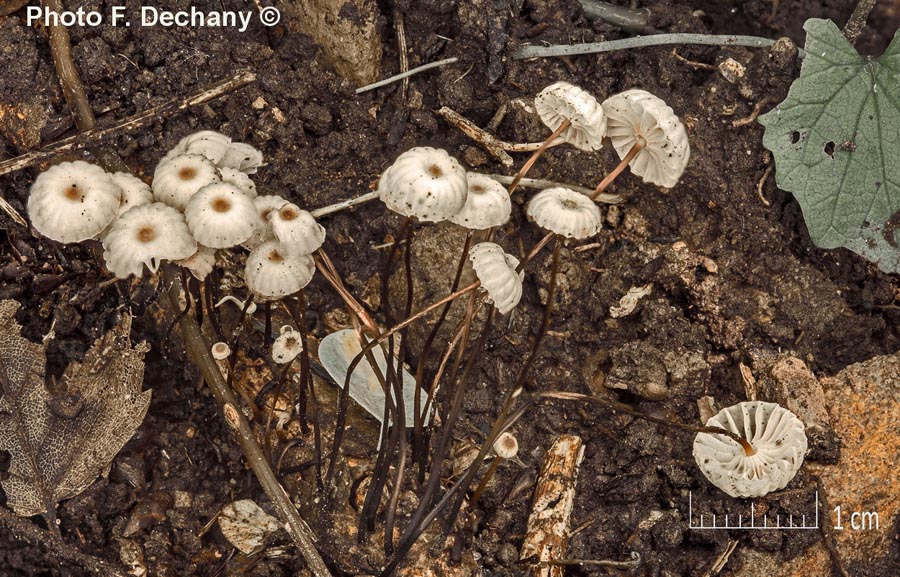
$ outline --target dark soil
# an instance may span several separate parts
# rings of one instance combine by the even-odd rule
[[[675,189],[659,190],[626,173],[613,186],[626,202],[605,212],[605,228],[585,250],[566,247],[550,333],[525,389],[607,394],[655,416],[698,423],[697,398],[711,394],[720,408],[745,399],[738,363],[760,370],[781,353],[800,357],[818,374],[833,374],[851,363],[899,350],[897,281],[850,252],[812,247],[797,203],[769,178],[756,190],[771,160],[761,144],[761,126],[733,127],[765,99],[764,112],[783,99],[800,66],[794,50],[688,47],[643,49],[564,59],[513,61],[506,54],[519,43],[563,43],[624,37],[612,26],[586,21],[576,0],[427,0],[397,3],[404,14],[411,66],[455,55],[459,63],[413,77],[405,102],[397,84],[357,96],[352,85],[331,71],[312,40],[285,24],[267,30],[255,19],[246,33],[208,28],[72,27],[73,52],[101,126],[249,68],[258,81],[226,97],[109,141],[135,173],[148,179],[163,153],[192,130],[215,129],[263,149],[268,163],[255,177],[259,189],[314,209],[364,192],[400,152],[417,145],[440,146],[479,172],[510,172],[432,112],[444,104],[484,126],[502,104],[510,110],[495,132],[505,141],[536,142],[546,134],[539,122],[516,105],[557,79],[574,82],[601,98],[631,87],[645,88],[668,102],[686,124],[693,150],[687,171]],[[51,369],[60,372],[130,306],[136,317],[134,338],[152,343],[145,386],[154,390],[145,424],[114,461],[109,477],[59,507],[65,540],[96,556],[118,560],[124,526],[137,507],[165,495],[182,500],[146,522],[135,536],[151,575],[299,575],[305,566],[283,535],[284,554],[246,564],[215,529],[197,535],[225,503],[244,497],[269,506],[176,336],[163,342],[167,321],[147,280],[99,288],[106,276],[89,245],[61,246],[32,234],[0,212],[0,297],[22,301],[21,321],[29,338],[39,340],[55,318],[56,339],[49,349]],[[687,530],[687,491],[711,513],[726,513],[734,502],[703,479],[691,456],[692,436],[600,409],[556,402],[538,404],[513,429],[519,440],[521,463],[504,466],[479,506],[488,513],[470,547],[485,575],[519,575],[517,560],[541,455],[557,434],[578,434],[586,445],[573,516],[570,558],[626,560],[633,551],[642,556],[641,576],[703,575],[729,537],[789,560],[821,536],[816,532],[733,534]],[[44,29],[26,27],[23,12],[0,20],[0,112],[28,108],[42,119],[30,142],[4,129],[0,155],[9,157],[74,130],[55,75]],[[539,327],[549,279],[549,255],[528,271],[524,302],[497,325],[475,378],[455,437],[481,443]],[[649,6],[652,25],[660,30],[786,36],[802,46],[802,21],[815,16],[843,24],[855,4],[851,0],[714,2],[663,1]],[[326,248],[353,291],[364,296],[376,293],[385,251],[375,248],[396,236],[400,221],[375,203],[328,217]],[[382,561],[366,557],[379,543],[359,547],[338,518],[349,506],[340,490],[311,505],[311,474],[305,469],[284,479],[317,532],[328,564],[345,574],[369,572]],[[417,230],[425,239],[414,259],[418,307],[446,291],[459,248],[441,239],[448,226]],[[558,146],[528,176],[592,186],[617,162],[611,149],[592,154]],[[42,551],[0,529],[0,575],[81,576],[82,568],[46,562]],[[314,335],[320,338],[338,322],[341,302],[320,277],[307,290]],[[496,237],[513,253],[536,242],[542,234],[525,220],[521,192],[511,221]],[[881,53],[898,24],[897,14],[879,6],[859,46],[863,52]],[[801,473],[789,493],[767,499],[770,513],[810,511],[811,480]],[[4,197],[22,213],[35,168],[0,177]],[[661,380],[667,399],[652,402],[631,391],[607,391],[606,380]],[[655,287],[631,316],[612,320],[607,311],[632,287],[649,283]],[[383,2],[383,77],[398,69],[391,3]],[[375,425],[356,429],[346,450],[368,467],[374,462]],[[716,64],[729,56],[747,68],[736,84],[697,63]],[[854,575],[888,577],[883,563],[873,559],[871,566],[851,568]],[[110,3],[80,0],[69,4],[108,12]],[[569,569],[567,575],[602,575],[605,569]],[[224,0],[225,9],[250,10],[253,4]]]

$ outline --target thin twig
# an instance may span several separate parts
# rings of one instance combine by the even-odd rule
[[[207,102],[252,82],[257,78],[253,72],[240,72],[232,77],[205,88],[188,97],[176,99],[124,119],[109,127],[100,129],[95,128],[63,139],[37,150],[0,162],[0,175],[23,169],[61,154],[75,151],[98,144],[108,137],[120,131],[132,131],[146,126],[149,122],[168,117],[195,105]]]
[[[411,69],[407,71],[385,79],[356,89],[356,93],[358,94],[385,86],[413,75],[434,68],[458,62],[458,58],[454,57],[430,63]]]
[[[295,542],[308,567],[315,577],[332,577],[314,545],[314,534],[302,518],[274,474],[247,420],[239,409],[239,403],[227,384],[210,352],[210,346],[193,317],[187,314],[179,321],[185,345],[191,358],[200,370],[228,424],[234,433],[248,464],[256,476],[290,535]],[[163,267],[163,280],[169,288],[167,294],[171,306],[177,310],[181,287],[170,265]]]
[[[49,28],[49,42],[55,67],[60,80],[68,107],[75,115],[75,123],[80,133],[93,129],[95,122],[95,118],[86,94],[84,86],[72,57],[71,44],[67,28],[55,20],[51,20]],[[65,11],[61,0],[42,0],[43,11],[61,14]]]
[[[43,530],[30,521],[19,517],[4,507],[0,506],[0,525],[6,528],[14,539],[22,539],[33,545],[40,545],[46,556],[54,560],[74,563],[101,577],[127,577],[115,565],[107,561],[83,552],[70,545],[49,531]]]
[[[775,167],[774,163],[768,166],[763,175],[760,179],[756,187],[758,196],[760,200],[764,206],[771,206],[771,204],[765,197],[763,190],[765,184]]]
[[[859,0],[854,10],[848,20],[843,30],[843,34],[851,44],[855,44],[864,27],[871,11],[876,3],[876,0]]]
[[[756,103],[756,104],[748,117],[739,119],[732,122],[732,127],[737,128],[751,124],[755,121],[761,112],[762,108],[771,102],[772,98],[770,96],[766,96]]]
[[[380,194],[376,191],[368,193],[317,209],[310,211],[313,217],[318,219],[323,216],[329,215],[346,209],[378,199]]]
[[[588,54],[636,48],[676,44],[697,44],[702,45],[725,46],[769,47],[775,44],[774,40],[766,38],[740,35],[715,35],[684,33],[672,33],[622,39],[611,41],[570,45],[540,46],[523,46],[513,53],[512,58],[517,60],[540,57],[565,56]]]
[[[510,143],[499,139],[473,122],[448,107],[444,106],[437,110],[436,113],[479,144],[505,166],[512,166],[515,160],[506,152],[535,152],[545,143],[541,142],[527,143]],[[556,138],[547,147],[554,147],[566,143],[562,138]]]
[[[12,220],[19,224],[23,226],[27,226],[27,222],[21,215],[18,211],[7,202],[5,198],[0,197],[0,208],[9,215]]]
[[[395,30],[397,37],[400,73],[408,73],[409,67],[405,29],[402,11],[398,8],[394,8],[394,20]],[[405,103],[407,97],[409,82],[409,76],[403,78],[401,86],[401,97]]]

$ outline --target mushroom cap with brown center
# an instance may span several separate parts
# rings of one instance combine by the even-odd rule
[[[583,239],[597,234],[603,225],[600,210],[588,196],[564,187],[557,187],[541,191],[530,200],[527,206],[528,217],[541,227],[567,238]]]
[[[267,241],[252,250],[246,261],[244,278],[248,288],[259,300],[275,300],[294,293],[306,286],[311,280],[315,271],[315,264],[311,256],[294,254],[286,247],[276,241]]]
[[[220,182],[220,175],[214,163],[202,155],[184,154],[165,158],[157,165],[151,187],[156,200],[183,211],[194,194],[203,187],[213,183]]]
[[[33,183],[27,203],[27,210],[33,226],[40,234],[56,241],[65,243],[78,242],[96,237],[117,217],[122,190],[101,167],[82,161],[58,163],[41,173]]]
[[[190,257],[197,251],[197,244],[189,232],[182,213],[162,203],[152,203],[131,208],[114,221],[103,240],[104,258],[108,269],[119,278],[126,278],[130,275],[141,276],[144,264],[153,272],[156,272],[162,260],[169,260],[173,261]]]
[[[192,196],[185,209],[185,217],[192,234],[199,243],[210,248],[228,248],[244,242],[250,238],[260,225],[257,210],[252,200],[242,193],[238,188],[231,184],[220,182],[205,186]]]
[[[503,225],[509,220],[511,212],[511,204],[509,195],[505,187],[498,182],[483,174],[468,172],[467,177],[467,195],[465,204],[461,210],[449,218],[451,222],[470,229],[481,230]]]
[[[383,173],[378,185],[379,196],[388,208],[404,216],[417,218],[422,221],[440,222],[449,218],[464,208],[467,195],[467,184],[466,173],[459,163],[444,150],[427,147],[415,147],[401,154],[394,163]]]
[[[615,95],[604,101],[603,106],[608,118],[608,135],[619,157],[624,158],[640,137],[645,141],[645,145],[629,163],[630,170],[646,182],[669,188],[673,187],[679,180],[690,158],[690,148],[687,135],[683,125],[672,109],[662,100],[645,90],[633,89]]]
[[[482,287],[487,293],[487,301],[494,304],[501,314],[507,314],[519,303],[523,290],[524,272],[515,272],[520,262],[517,258],[508,254],[498,245],[492,242],[481,242],[473,246],[469,252],[469,258]]]
[[[326,234],[325,228],[316,222],[315,218],[307,211],[301,209],[293,203],[286,203],[277,209],[270,212],[268,218],[276,239],[285,244],[290,246],[291,250],[300,254],[310,254],[316,250],[323,244]]]

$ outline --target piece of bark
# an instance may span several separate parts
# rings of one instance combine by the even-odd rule
[[[535,489],[534,499],[525,537],[519,558],[528,565],[527,573],[528,577],[564,577],[564,565],[548,565],[547,562],[565,559],[567,545],[569,534],[569,518],[573,508],[578,472],[583,457],[584,447],[580,436],[564,435],[557,438],[546,454]]]
[[[325,57],[338,73],[360,86],[374,82],[380,74],[382,50],[381,35],[377,25],[379,17],[379,10],[374,0],[291,0],[285,4],[294,17],[293,22],[302,32],[311,36],[322,49]]]

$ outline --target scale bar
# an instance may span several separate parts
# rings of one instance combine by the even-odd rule
[[[801,514],[801,524],[794,524],[793,514],[790,514],[785,525],[781,524],[780,514],[776,515],[776,522],[773,526],[768,524],[768,514],[762,516],[762,524],[758,524],[755,515],[755,503],[751,503],[750,509],[749,524],[745,524],[745,519],[742,513],[738,514],[737,525],[733,523],[734,516],[730,517],[733,522],[729,523],[729,515],[725,514],[722,524],[717,523],[716,514],[705,515],[701,513],[697,519],[694,515],[693,510],[692,492],[689,492],[689,528],[701,530],[819,530],[819,498],[817,490],[815,496],[815,521],[813,525],[807,525],[807,514]],[[707,524],[708,516],[712,517],[711,524]]]

